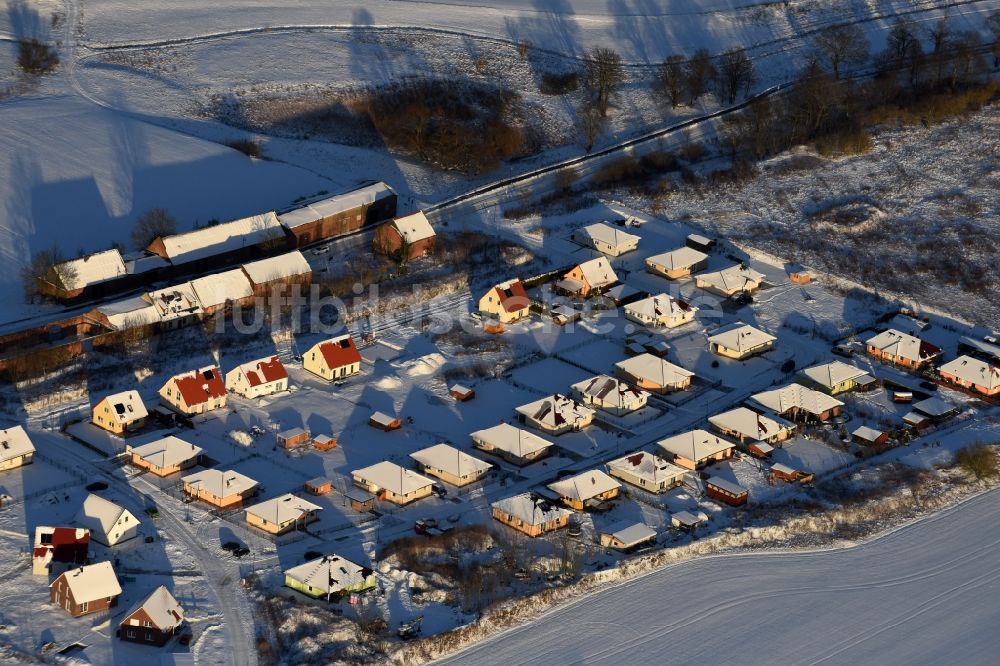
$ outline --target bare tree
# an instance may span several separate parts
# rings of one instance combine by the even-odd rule
[[[707,91],[710,83],[716,76],[716,69],[713,63],[711,53],[705,48],[700,48],[685,64],[685,84],[689,100],[692,104]]]
[[[952,33],[947,16],[944,16],[928,30],[928,37],[931,47],[929,58],[932,66],[933,74],[933,85],[939,84],[943,76],[947,56],[948,48],[952,38]]]
[[[584,141],[584,146],[587,152],[591,151],[596,140],[601,131],[604,123],[604,119],[596,106],[590,103],[584,103],[581,107],[579,113],[579,121],[580,127]]]
[[[869,43],[862,29],[856,24],[845,24],[847,25],[832,26],[820,32],[814,37],[813,44],[819,56],[826,61],[836,80],[840,79],[842,66],[860,66],[868,60],[870,47]]]
[[[133,247],[139,250],[146,248],[156,238],[176,233],[177,227],[175,218],[165,208],[152,208],[139,216],[136,221],[131,236]]]
[[[905,18],[899,18],[887,34],[885,50],[879,55],[879,68],[885,73],[907,72],[910,85],[915,84],[918,80],[923,59],[923,49],[913,24]]]
[[[42,293],[40,286],[42,282],[49,282],[56,288],[65,290],[76,281],[77,273],[73,267],[64,263],[64,258],[57,245],[54,242],[51,248],[38,251],[32,255],[30,261],[21,268],[22,285],[26,301],[30,303],[35,301]]]
[[[596,47],[589,52],[585,62],[585,75],[586,83],[591,94],[593,103],[603,117],[607,117],[607,112],[612,100],[617,94],[620,85],[624,82],[625,76],[621,58],[619,54],[611,49],[603,47]]]
[[[717,85],[720,99],[727,104],[733,104],[741,93],[745,96],[756,81],[756,74],[755,67],[743,48],[735,47],[724,52],[720,58],[717,77]]]
[[[964,31],[955,35],[951,41],[950,52],[949,83],[953,88],[962,83],[966,83],[978,76],[985,70],[986,66],[981,55],[982,51],[982,41],[979,34],[974,31]]]
[[[671,108],[675,108],[681,104],[686,90],[686,61],[681,55],[672,55],[665,59],[659,66],[653,84],[653,91],[662,98],[669,101]]]
[[[993,57],[993,62],[994,68],[1000,67],[1000,11],[996,11],[989,16],[986,20],[986,26],[993,36],[991,50]]]

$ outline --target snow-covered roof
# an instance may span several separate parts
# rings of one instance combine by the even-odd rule
[[[506,423],[502,423],[496,426],[471,433],[471,438],[485,443],[496,449],[521,457],[525,457],[554,445],[552,443],[526,430],[518,428]]]
[[[60,575],[50,586],[55,584],[60,578],[65,580],[71,592],[76,603],[90,602],[109,597],[120,595],[122,591],[111,562],[106,561],[71,569]]]
[[[621,487],[619,482],[602,471],[598,470],[592,470],[548,484],[548,488],[562,497],[583,501],[588,500],[599,495]]]
[[[650,481],[654,484],[686,474],[687,470],[671,463],[656,455],[642,451],[638,451],[607,463],[609,470],[618,470]]]
[[[748,492],[747,490],[735,483],[723,478],[717,476],[713,476],[707,480],[707,484],[718,488],[734,495],[740,495]]]
[[[321,507],[309,501],[288,493],[281,496],[256,504],[245,509],[246,513],[278,525],[301,518],[305,514],[321,510]]]
[[[132,608],[124,617],[123,623],[141,609],[147,615],[154,626],[162,631],[169,631],[181,625],[184,619],[184,609],[164,585],[160,585],[147,597]]]
[[[938,396],[934,396],[913,404],[913,409],[917,411],[932,417],[940,417],[956,410],[956,406]]]
[[[335,554],[330,554],[286,570],[285,575],[298,582],[327,594],[331,594],[347,588],[363,584],[368,577],[372,575],[373,570],[362,566]]]
[[[458,477],[470,474],[477,474],[492,468],[491,464],[468,454],[450,445],[442,443],[411,453],[410,457],[423,465],[444,471]]]
[[[788,410],[797,408],[814,415],[818,415],[837,407],[841,407],[844,403],[822,392],[810,389],[797,383],[793,383],[784,387],[754,394],[751,398],[762,406],[779,414],[783,414]]]
[[[736,291],[743,291],[758,287],[765,277],[763,274],[748,266],[736,264],[718,271],[702,273],[695,276],[698,280],[725,292]]]
[[[580,271],[591,288],[599,288],[610,285],[618,281],[618,278],[606,257],[601,256],[579,264]]]
[[[368,205],[395,193],[386,183],[378,182],[373,184],[307,204],[303,206],[281,214],[278,218],[283,225],[290,229],[356,208],[363,205]]]
[[[370,421],[386,427],[391,426],[398,420],[393,416],[380,411],[374,411],[370,417]]]
[[[64,289],[70,291],[107,281],[126,274],[126,266],[118,249],[110,249],[57,264],[53,267]]]
[[[741,352],[747,351],[776,340],[776,337],[751,325],[742,322],[738,322],[717,332],[708,338],[708,342]]]
[[[884,435],[883,432],[868,426],[860,426],[852,432],[852,435],[861,439],[872,442]]]
[[[155,441],[139,446],[131,448],[130,452],[141,459],[162,469],[181,464],[196,458],[203,452],[202,448],[172,435],[169,435]]]
[[[913,410],[911,410],[902,417],[904,422],[910,425],[919,426],[929,420],[929,416],[923,413]]]
[[[107,401],[112,409],[112,415],[118,423],[127,424],[132,423],[141,419],[145,419],[148,415],[148,412],[137,390],[127,390],[106,396],[100,402]]]
[[[166,321],[204,312],[201,303],[192,286],[192,283],[188,282],[146,293],[144,297],[157,311],[161,320]]]
[[[559,520],[573,513],[546,499],[530,493],[523,493],[491,503],[492,507],[496,508],[528,525],[538,525]]]
[[[371,466],[352,471],[352,475],[367,483],[390,491],[397,495],[406,495],[420,490],[434,484],[433,480],[414,471],[406,469],[392,462],[383,461]]]
[[[264,284],[272,281],[286,279],[304,275],[311,274],[312,269],[305,257],[299,250],[243,264],[242,269],[254,285]]]
[[[126,509],[97,495],[90,493],[85,499],[81,508],[75,518],[74,522],[96,534],[105,536],[109,534],[123,514],[128,514],[137,523],[133,514]]]
[[[685,246],[662,254],[651,256],[646,259],[646,264],[651,265],[662,266],[667,271],[689,268],[694,265],[707,259],[709,255],[689,247]]]
[[[831,389],[844,382],[862,377],[866,372],[852,365],[839,361],[832,362],[810,367],[802,371],[803,375],[817,384]]]
[[[252,490],[258,485],[256,481],[233,470],[207,469],[181,478],[183,483],[220,498],[228,497],[238,494],[243,494]]]
[[[601,533],[609,534],[622,543],[624,547],[631,547],[647,541],[655,539],[657,533],[654,529],[642,523],[620,523],[613,526],[603,529]]]
[[[174,264],[180,264],[227,252],[238,250],[272,240],[283,238],[285,233],[274,212],[267,212],[183,233],[161,238],[165,256]]]
[[[160,321],[161,317],[158,309],[142,296],[138,296],[106,304],[98,307],[96,311],[106,317],[110,326],[116,330],[122,330],[156,323]]]
[[[735,432],[741,435],[755,440],[760,439],[767,439],[782,431],[790,430],[790,426],[785,422],[760,414],[746,407],[739,407],[708,418],[709,422],[718,427],[725,430]]]
[[[583,238],[587,238],[595,242],[600,242],[616,248],[621,246],[636,245],[640,239],[639,236],[625,232],[617,228],[604,223],[595,223],[579,229],[575,232]]]
[[[131,275],[140,274],[149,271],[169,266],[170,262],[158,255],[149,252],[145,250],[141,250],[123,256],[127,273]]]
[[[392,223],[400,235],[404,242],[412,244],[425,239],[434,237],[436,234],[433,228],[422,211],[419,211],[405,216],[394,218]]]
[[[638,318],[658,320],[684,316],[689,313],[698,312],[698,307],[664,293],[661,293],[635,302],[625,306],[625,312],[632,314]]]
[[[942,349],[918,338],[894,329],[888,329],[866,340],[865,344],[897,358],[902,358],[917,362],[923,362],[940,354]]]
[[[734,444],[703,429],[697,429],[686,432],[658,441],[657,445],[666,452],[696,462],[718,454],[734,447]]]
[[[237,301],[251,297],[253,293],[253,287],[243,270],[239,268],[206,276],[192,280],[190,284],[195,294],[203,307],[211,307],[225,304],[229,301]]]
[[[689,371],[655,355],[648,353],[644,353],[616,363],[615,367],[634,377],[655,383],[660,386],[668,386],[680,383],[694,376],[693,372]]]
[[[967,336],[961,336],[958,344],[978,350],[978,351],[1000,360],[1000,345],[993,344]]]
[[[684,510],[671,514],[672,522],[675,522],[681,526],[692,527],[705,523],[708,519],[707,515],[702,512],[695,514]]]
[[[272,356],[251,361],[241,364],[228,374],[234,371],[242,373],[251,387],[263,385],[282,380],[288,377],[287,371],[278,356]]]
[[[23,426],[17,425],[10,428],[0,430],[0,462],[4,462],[34,452],[35,448]]]
[[[644,401],[649,398],[649,392],[634,388],[622,380],[606,375],[598,375],[598,376],[573,384],[572,388],[580,394],[587,396],[605,405],[622,409],[629,407],[637,400]]]
[[[993,390],[1000,386],[1000,366],[996,366],[970,356],[963,355],[939,367],[939,372],[948,373],[964,381]]]
[[[774,463],[771,468],[773,472],[774,471],[780,474],[789,475],[795,474],[796,470],[789,466],[782,463]]]
[[[559,394],[555,394],[516,408],[516,412],[536,422],[555,428],[591,419],[594,415],[594,411],[577,403],[569,397]]]

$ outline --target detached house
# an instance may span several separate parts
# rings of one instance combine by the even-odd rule
[[[559,291],[570,295],[584,297],[607,290],[618,282],[618,278],[607,259],[603,256],[579,264],[565,274],[564,278],[555,284]]]
[[[944,380],[986,396],[992,396],[1000,394],[1000,367],[969,356],[964,355],[940,366],[939,373]]]
[[[304,527],[309,523],[318,520],[318,513],[323,508],[309,501],[289,493],[249,507],[245,511],[247,524],[273,534],[281,534]]]
[[[88,529],[77,527],[61,527],[39,526],[35,528],[32,575],[46,575],[84,564],[87,559],[89,551],[90,533]]]
[[[708,338],[709,348],[711,352],[723,357],[740,360],[769,351],[773,348],[776,337],[743,322],[738,322],[733,325],[717,332]]]
[[[225,407],[227,398],[226,390],[219,368],[212,366],[207,366],[196,371],[192,371],[174,376],[160,389],[159,396],[165,405],[186,416],[193,416]]]
[[[317,376],[328,381],[349,377],[360,372],[361,356],[351,335],[346,334],[315,344],[303,355],[303,368]]]
[[[127,452],[130,456],[130,462],[141,469],[145,469],[158,476],[164,477],[196,465],[204,449],[172,435],[168,436],[141,446],[127,448]]]
[[[609,474],[638,488],[657,494],[667,491],[681,484],[688,470],[671,463],[651,453],[640,451],[622,457],[607,463]]]
[[[63,609],[75,617],[106,610],[116,605],[122,590],[110,562],[105,561],[95,564],[71,569],[59,575],[50,585],[50,602]]]
[[[365,491],[375,494],[381,500],[388,501],[398,505],[405,505],[417,500],[430,496],[433,491],[433,480],[414,471],[406,469],[394,463],[387,461],[383,461],[374,465],[351,472],[354,484]]]
[[[244,475],[232,470],[207,469],[181,478],[183,489],[187,495],[206,502],[218,508],[227,508],[241,505],[246,499],[255,495],[258,489],[258,482]]]
[[[373,240],[374,249],[388,256],[407,261],[414,260],[431,252],[435,244],[436,234],[423,212],[419,211],[408,215],[395,218],[383,224],[376,229]],[[406,257],[399,256],[405,251]]]
[[[665,393],[676,390],[683,390],[689,387],[694,374],[689,371],[650,353],[643,353],[624,360],[615,364],[617,374],[621,377],[642,389],[657,393]]]
[[[649,257],[645,260],[646,268],[648,272],[671,279],[677,279],[705,269],[708,263],[708,255],[698,250],[685,246],[669,252]]]
[[[352,593],[361,593],[376,587],[376,577],[373,569],[359,565],[336,554],[330,554],[291,568],[285,571],[285,586],[314,598],[325,598],[338,597]]]
[[[575,230],[572,235],[572,239],[576,242],[596,250],[606,255],[617,257],[623,254],[637,249],[640,237],[604,223],[597,223]]]
[[[34,446],[23,427],[18,425],[0,431],[0,471],[14,469],[32,463],[35,450]]]
[[[872,356],[886,362],[914,369],[919,368],[941,355],[942,351],[939,347],[913,336],[906,334],[894,329],[889,329],[866,340],[867,351]]]
[[[545,432],[556,435],[576,430],[582,430],[592,423],[594,415],[594,411],[577,403],[569,397],[559,394],[556,394],[516,408],[517,413],[521,421]]]
[[[740,293],[751,293],[759,289],[765,277],[763,274],[745,265],[736,264],[719,271],[703,273],[696,276],[696,286],[723,297],[730,297]]]
[[[517,278],[497,284],[479,299],[478,311],[483,315],[496,319],[503,324],[510,323],[528,317],[530,313],[530,300],[521,281]]]
[[[92,410],[92,423],[100,428],[119,435],[142,428],[148,416],[147,409],[136,389],[122,392],[106,396],[95,405]]]
[[[602,471],[598,470],[592,470],[547,485],[551,491],[557,494],[562,502],[571,508],[579,511],[598,506],[602,503],[617,498],[620,492],[621,484]]]
[[[567,526],[572,512],[558,506],[548,500],[530,493],[525,493],[501,500],[491,504],[492,516],[498,521],[530,537],[535,537]]]
[[[576,383],[571,387],[584,405],[588,405],[612,414],[620,416],[639,410],[646,406],[650,394],[643,390],[635,388],[621,380],[605,375],[600,375],[593,378]]]
[[[773,445],[786,440],[794,434],[794,426],[786,422],[777,420],[758,413],[746,407],[740,407],[708,418],[709,422],[719,431],[724,434],[735,438],[739,443],[744,444],[761,441]]]
[[[276,355],[241,364],[226,374],[226,385],[228,390],[250,399],[256,398],[288,390],[289,386],[288,374],[280,359]]]
[[[74,521],[78,525],[89,530],[92,539],[106,546],[110,547],[137,536],[140,523],[130,511],[112,502],[94,494],[89,494],[86,498]]]
[[[876,381],[867,372],[849,364],[839,361],[819,365],[804,369],[800,374],[801,380],[805,383],[813,386],[831,395],[842,393],[867,386]]]
[[[645,326],[674,328],[694,320],[698,308],[684,301],[665,294],[658,294],[624,306],[624,313],[626,318]]]
[[[733,443],[706,431],[701,429],[696,429],[661,440],[657,444],[668,459],[678,466],[691,470],[701,469],[709,465],[731,458],[735,447]]]
[[[471,433],[471,437],[475,447],[485,452],[490,453],[519,466],[523,466],[533,462],[547,455],[553,444],[542,438],[530,432],[505,423],[496,426]]]
[[[150,645],[163,646],[174,635],[184,622],[184,612],[182,607],[165,586],[161,585],[127,613],[119,624],[118,637],[123,640]]]
[[[439,478],[452,485],[461,487],[482,479],[493,466],[491,464],[465,453],[454,447],[442,443],[415,452],[409,455],[419,466],[423,473]]]
[[[839,415],[843,406],[842,402],[825,393],[808,388],[796,383],[777,389],[754,394],[751,398],[756,403],[780,416],[796,421],[818,421],[822,422]]]

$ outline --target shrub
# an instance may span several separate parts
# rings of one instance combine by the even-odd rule
[[[666,151],[658,151],[644,155],[640,159],[640,163],[645,170],[653,172],[661,172],[678,170],[679,166],[677,157],[674,153]]]
[[[263,153],[259,142],[247,139],[234,139],[225,142],[225,145],[238,151],[252,158],[261,158]]]
[[[548,95],[564,95],[579,89],[579,75],[575,72],[568,72],[566,73],[547,73],[543,74],[540,86],[540,93]]]
[[[974,476],[977,480],[981,480],[997,476],[997,455],[988,447],[981,444],[976,444],[961,449],[955,453],[955,461],[963,470]]]
[[[690,163],[694,163],[699,161],[704,158],[707,153],[707,150],[703,144],[699,142],[691,142],[686,144],[680,149],[679,154],[681,158]]]
[[[59,58],[54,48],[33,38],[19,40],[19,50],[18,65],[23,71],[33,74],[44,74],[52,71],[59,65]]]

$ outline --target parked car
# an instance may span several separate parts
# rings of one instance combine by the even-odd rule
[[[432,491],[440,498],[444,498],[448,493],[447,489],[443,485],[437,484],[432,484]]]

